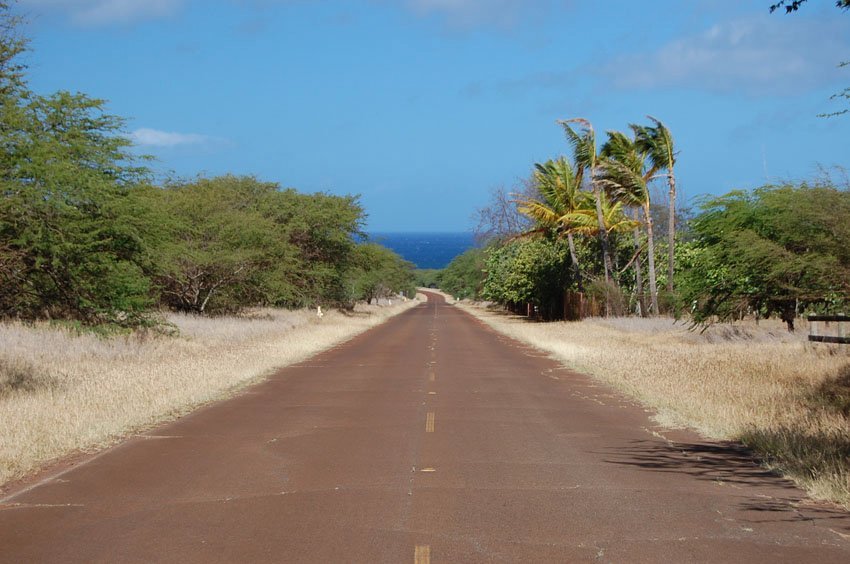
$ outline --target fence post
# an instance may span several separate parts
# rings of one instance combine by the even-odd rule
[[[850,324],[850,316],[840,314],[838,315],[809,315],[807,318],[810,324],[810,332],[807,340],[814,342],[820,342],[838,344],[850,344],[850,337],[847,336],[847,325]],[[836,322],[836,329],[834,335],[828,333],[832,322]],[[821,329],[820,322],[824,323],[823,331]]]

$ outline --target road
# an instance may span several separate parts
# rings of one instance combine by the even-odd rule
[[[130,440],[0,501],[0,561],[5,562],[448,562],[850,562],[850,518],[847,513],[808,500],[788,483],[759,469],[738,448],[699,440],[694,434],[656,429],[644,410],[587,377],[567,371],[537,352],[494,332],[433,294],[429,301],[340,346],[287,369],[241,394]]]

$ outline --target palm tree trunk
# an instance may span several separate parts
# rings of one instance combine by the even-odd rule
[[[674,273],[675,233],[676,228],[675,221],[675,215],[676,211],[675,207],[676,199],[676,183],[672,165],[671,163],[668,174],[669,192],[668,243],[668,270],[667,291],[672,294],[674,290],[674,283],[673,279]]]
[[[648,241],[648,263],[651,307],[651,311],[653,315],[659,315],[658,299],[655,264],[654,249],[653,227],[649,204],[648,200],[644,205],[644,209]]]
[[[635,288],[639,310],[640,317],[646,317],[647,313],[645,299],[642,268],[643,270],[642,260],[639,253],[640,247],[640,230],[636,227],[633,232],[635,252],[638,253],[634,260],[635,280]],[[634,218],[638,218],[639,212],[635,209]]]
[[[572,233],[567,232],[567,236],[570,254],[573,268],[574,276],[577,282],[577,286],[580,292],[583,292],[583,283],[580,271],[575,244]]]
[[[606,284],[611,283],[611,274],[613,270],[611,260],[608,233],[605,224],[601,200],[601,191],[595,182],[592,183],[595,197],[595,203],[599,228],[599,237],[601,248],[604,268],[605,280]]]

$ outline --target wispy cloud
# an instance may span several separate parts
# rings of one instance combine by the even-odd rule
[[[186,145],[205,145],[216,141],[216,139],[208,136],[191,133],[184,133],[170,132],[147,128],[138,128],[129,135],[130,140],[138,146],[151,147],[167,148]]]
[[[186,0],[20,0],[20,4],[30,7],[45,14],[60,12],[68,16],[74,24],[86,26],[98,26],[114,24],[126,24],[146,20],[161,18],[174,14],[185,4]]]
[[[825,86],[843,76],[836,66],[841,54],[850,51],[846,24],[842,21],[768,18],[760,17],[715,25],[702,33],[674,40],[653,51],[620,56],[594,69],[595,73],[619,89],[645,89],[679,87],[723,93],[742,92],[753,95],[774,94],[796,94]]]

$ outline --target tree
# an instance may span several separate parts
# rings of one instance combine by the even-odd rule
[[[500,247],[490,248],[486,262],[487,277],[482,294],[484,298],[503,304],[516,305],[530,303],[537,307],[541,316],[546,319],[556,318],[561,314],[563,290],[567,283],[567,267],[568,253],[561,240],[536,238],[534,239],[516,239]]]
[[[271,281],[264,274],[280,271],[280,265],[293,264],[296,254],[271,219],[261,212],[262,198],[272,197],[278,187],[272,184],[261,183],[249,177],[224,176],[146,190],[150,208],[159,221],[154,228],[162,234],[155,243],[156,266],[152,275],[161,293],[163,303],[172,309],[200,314],[234,312],[248,305],[259,305],[274,300]]]
[[[520,198],[538,198],[537,188],[532,179],[523,181],[511,193],[503,187],[498,187],[492,190],[488,204],[476,210],[474,217],[476,224],[474,231],[478,242],[482,244],[495,240],[507,240],[529,229],[532,224],[529,218],[518,212],[515,200],[518,193]]]
[[[19,59],[20,55],[27,50],[28,40],[19,34],[18,30],[22,23],[22,19],[18,16],[11,14],[9,2],[0,1],[0,97],[4,99],[11,98],[13,102],[26,93],[25,82],[25,73],[26,67]]]
[[[477,299],[481,297],[485,280],[486,280],[485,265],[487,250],[480,248],[472,248],[457,256],[439,274],[439,288],[461,299]]]
[[[106,321],[126,324],[141,322],[150,303],[149,282],[141,270],[145,248],[126,206],[132,186],[145,178],[146,170],[134,164],[127,139],[121,135],[123,120],[105,112],[103,101],[89,98],[84,95],[60,92],[46,97],[29,94],[16,104],[8,100],[3,109],[3,166],[0,181],[0,245],[8,254],[0,272],[4,289],[0,306],[4,315],[37,318],[69,317],[91,323]]]
[[[812,187],[804,185],[765,186],[750,192],[738,191],[702,201],[700,214],[692,221],[696,240],[688,245],[682,258],[685,268],[681,280],[682,295],[692,306],[695,322],[706,322],[715,316],[721,320],[738,317],[750,312],[760,316],[778,315],[792,332],[797,313],[806,308],[834,311],[850,303],[850,248],[845,244],[850,238],[850,192],[829,187]]]
[[[613,269],[608,232],[604,226],[604,221],[601,198],[601,190],[596,178],[598,163],[595,134],[591,123],[583,118],[574,118],[574,119],[559,121],[563,128],[570,144],[573,149],[573,158],[576,168],[579,186],[582,182],[584,171],[588,171],[590,185],[595,198],[598,227],[598,235],[602,254],[605,282],[617,284],[612,278]],[[574,130],[570,123],[578,123],[580,131]]]
[[[781,0],[775,3],[770,6],[770,12],[772,13],[779,9],[784,9],[786,14],[789,14],[798,10],[807,0]],[[834,0],[835,6],[841,9],[846,9],[850,8],[850,0]]]
[[[349,271],[354,265],[355,238],[365,238],[362,230],[365,214],[357,196],[341,196],[325,193],[303,194],[291,189],[279,191],[269,212],[277,225],[286,232],[288,241],[298,249],[298,264],[295,281],[297,293],[292,300],[288,299],[276,304],[291,307],[312,306],[319,303],[326,305],[349,305],[347,277]]]
[[[635,134],[635,144],[638,150],[646,155],[649,165],[649,169],[646,176],[647,181],[651,181],[659,171],[665,170],[669,189],[668,196],[669,200],[668,229],[668,248],[667,291],[672,294],[674,290],[675,243],[676,227],[676,181],[674,169],[676,157],[672,135],[667,127],[659,120],[651,116],[647,116],[655,125],[650,127],[635,125],[630,126]]]
[[[647,153],[643,152],[638,144],[621,132],[609,131],[607,141],[602,150],[602,154],[607,158],[601,163],[600,184],[613,193],[623,203],[641,207],[644,212],[644,223],[647,233],[648,259],[651,312],[657,316],[659,312],[655,262],[653,223],[651,212],[651,198],[648,183],[652,176],[652,169],[646,168]]]
[[[543,164],[535,164],[534,176],[541,199],[529,198],[517,200],[519,212],[535,220],[536,228],[525,232],[526,236],[534,234],[553,232],[558,236],[567,236],[572,264],[573,276],[580,290],[582,286],[582,277],[573,234],[586,228],[592,216],[587,192],[581,192],[579,177],[565,157],[554,160],[550,160]]]
[[[412,263],[404,260],[397,254],[391,250],[376,243],[364,243],[357,246],[354,251],[354,266],[349,275],[352,287],[353,298],[364,300],[368,305],[373,299],[388,298],[400,294],[412,295],[415,290],[413,286],[414,279]]]

